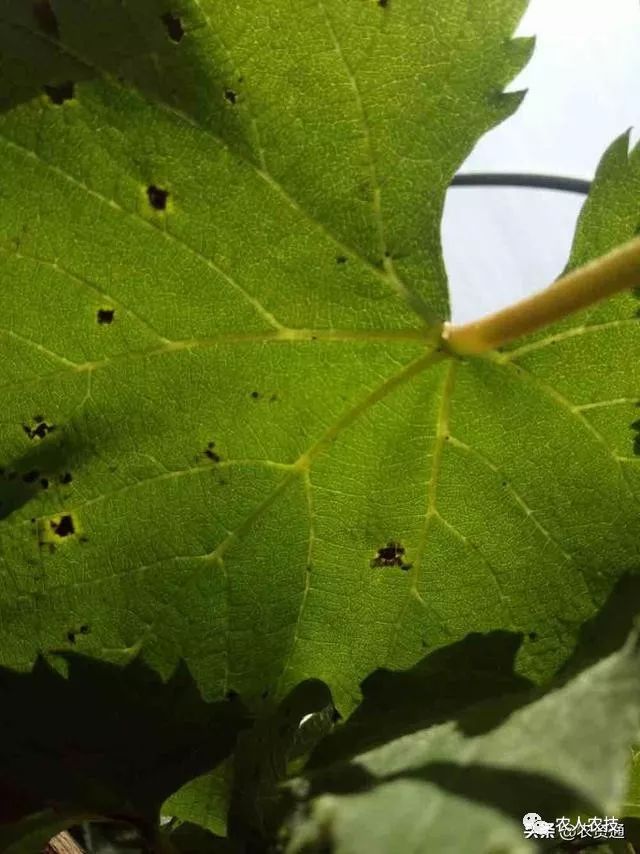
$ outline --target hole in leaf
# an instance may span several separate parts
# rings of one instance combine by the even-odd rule
[[[22,425],[24,431],[30,439],[44,439],[49,433],[54,431],[57,427],[53,424],[49,424],[40,416],[34,416],[35,426],[31,427],[25,424]]]
[[[224,97],[227,102],[233,105],[235,105],[237,101],[237,94],[234,90],[230,89],[226,89],[224,92]]]
[[[51,521],[51,527],[56,535],[62,539],[75,533],[75,527],[72,516],[68,514],[61,516],[57,522]]]
[[[45,85],[42,87],[52,103],[58,106],[69,100],[73,99],[74,95],[74,83],[71,81],[66,81],[56,85]]]
[[[147,189],[147,194],[150,205],[156,210],[166,210],[167,199],[169,195],[169,191],[158,187],[155,185],[150,185]]]
[[[405,549],[401,544],[392,541],[385,546],[378,549],[377,555],[370,562],[371,567],[398,567],[405,571],[411,569],[411,564],[405,564],[404,559]]]
[[[36,0],[32,7],[33,15],[37,25],[41,31],[50,36],[57,39],[59,36],[59,30],[57,18],[51,4],[50,0]]]
[[[168,12],[160,16],[170,39],[176,43],[180,42],[184,35],[184,30],[182,26],[181,19],[170,12]]]
[[[111,324],[114,320],[115,310],[111,309],[99,309],[96,316],[98,324],[103,325],[107,324]]]

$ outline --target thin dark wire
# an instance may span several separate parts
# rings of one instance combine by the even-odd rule
[[[450,186],[475,186],[518,187],[548,189],[583,194],[588,194],[591,187],[591,181],[560,176],[534,174],[512,173],[468,173],[455,175]]]

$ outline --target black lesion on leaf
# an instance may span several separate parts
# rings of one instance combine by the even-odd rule
[[[634,455],[640,456],[640,419],[631,422],[630,429],[635,432],[635,436],[633,436],[633,451]],[[639,402],[636,406],[640,406]]]
[[[27,472],[22,476],[22,481],[25,483],[31,484],[36,482],[40,476],[40,472],[34,469]]]
[[[65,538],[74,534],[76,529],[73,518],[70,514],[65,514],[56,521],[51,520],[50,525],[56,537]]]
[[[101,325],[107,325],[112,323],[114,319],[115,313],[115,309],[99,309],[96,315],[97,323]]]
[[[385,546],[378,549],[377,554],[370,562],[371,568],[390,567],[397,567],[405,571],[411,569],[412,564],[408,564],[404,562],[405,548],[399,543],[392,541]]]
[[[343,265],[347,263],[347,257],[343,255],[338,255],[335,260],[338,265]]]
[[[88,624],[82,624],[79,628],[75,628],[71,629],[67,632],[67,639],[71,644],[75,644],[77,639],[78,635],[86,635],[90,633],[91,629]]]
[[[204,451],[204,455],[210,460],[215,463],[220,462],[221,458],[219,454],[214,450],[215,446],[215,442],[212,441],[208,443],[207,447]]]
[[[538,633],[535,631],[530,631],[527,636],[530,642],[535,642],[538,640]]]
[[[261,397],[260,393],[256,390],[255,390],[251,392],[250,395],[252,399],[257,400]]]
[[[70,484],[73,480],[73,476],[72,476],[71,472],[66,472],[60,476],[59,480],[61,484],[66,485]]]
[[[56,429],[56,425],[47,423],[42,416],[34,416],[34,425],[30,426],[26,424],[23,424],[23,429],[27,436],[32,440],[38,439],[42,440],[50,433]]]
[[[52,85],[44,85],[43,89],[53,104],[59,106],[69,100],[73,99],[74,95],[74,83],[71,81],[65,81],[58,84]]]
[[[377,0],[377,5],[381,8],[385,9],[389,7],[390,0]]]
[[[174,15],[170,12],[168,12],[160,16],[169,37],[173,42],[178,43],[181,41],[184,35],[184,31],[181,20],[178,16]]]
[[[235,105],[237,102],[237,93],[233,89],[227,88],[224,92],[224,97],[226,101],[232,105]]]
[[[51,4],[50,0],[35,0],[32,7],[33,16],[38,27],[42,32],[51,37],[57,39],[59,38],[59,28],[57,18]]]
[[[155,210],[162,211],[166,209],[167,201],[169,195],[169,191],[158,187],[155,185],[150,185],[147,189],[147,196],[150,204]]]
[[[48,478],[44,477],[43,476],[40,480],[40,486],[45,490],[49,488],[49,482]]]

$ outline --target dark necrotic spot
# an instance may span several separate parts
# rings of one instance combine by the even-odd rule
[[[389,4],[389,0],[377,0],[377,5],[381,8],[388,8]]]
[[[631,430],[635,431],[635,435],[633,438],[633,451],[634,455],[640,456],[640,418],[631,423],[630,428]],[[640,406],[640,403],[635,405]]]
[[[74,97],[74,83],[71,81],[65,81],[56,85],[45,85],[42,87],[52,103],[56,105],[61,105]]]
[[[112,323],[114,318],[115,312],[113,309],[99,309],[96,316],[98,324],[104,325]]]
[[[49,424],[40,416],[34,417],[35,426],[31,427],[25,424],[22,425],[24,431],[30,439],[44,439],[48,433],[53,432],[57,427],[53,424]]]
[[[56,536],[63,538],[74,534],[75,528],[72,516],[67,514],[67,515],[62,516],[58,522],[51,522],[51,526]]]
[[[405,553],[404,547],[400,544],[396,542],[389,542],[387,545],[378,549],[377,554],[370,562],[371,567],[398,567],[405,571],[411,569],[411,564],[405,564],[403,557]]]
[[[49,486],[49,481],[48,479],[44,477],[40,479],[40,484],[42,488],[46,490]]]
[[[57,39],[59,36],[59,30],[57,18],[51,4],[50,0],[35,0],[32,7],[33,15],[37,25],[41,31],[50,36]]]
[[[221,458],[219,454],[214,451],[215,442],[209,442],[207,447],[204,452],[205,456],[212,461],[216,463],[220,462]]]
[[[87,635],[86,634],[90,633],[90,627],[88,624],[85,624],[81,625],[79,630],[81,634]]]
[[[227,102],[233,105],[235,105],[237,101],[237,94],[234,90],[230,89],[226,89],[224,92],[224,97]]]
[[[39,471],[35,470],[31,470],[23,475],[22,478],[23,482],[28,483],[34,483],[40,476]]]
[[[343,255],[340,255],[336,256],[336,263],[339,265],[343,265],[347,263],[347,257]]]
[[[529,640],[533,642],[537,641],[538,637],[538,633],[534,631],[530,631],[528,635]]]
[[[71,630],[70,629],[67,633],[67,639],[69,643],[74,644],[75,644],[76,640],[76,635],[75,631]]]
[[[150,185],[147,189],[147,194],[150,205],[156,210],[165,210],[169,193],[167,190],[159,188],[155,185]]]
[[[71,483],[73,479],[71,472],[67,472],[60,476],[60,483],[65,485]]]
[[[160,17],[166,29],[168,35],[171,40],[177,43],[180,42],[184,35],[184,30],[180,18],[169,12],[167,12]]]
[[[226,695],[226,699],[230,701],[237,699],[239,695],[237,691],[231,689],[227,691]]]
[[[255,391],[252,391],[250,396],[255,400],[257,400],[260,398],[260,394],[258,391],[254,390]]]

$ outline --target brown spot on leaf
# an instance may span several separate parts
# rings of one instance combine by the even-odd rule
[[[34,416],[35,426],[31,427],[26,424],[22,425],[24,431],[30,439],[44,439],[48,434],[56,429],[56,425],[47,423],[42,416]]]
[[[53,85],[44,85],[43,88],[49,99],[54,105],[59,106],[63,104],[67,101],[73,99],[74,95],[74,83],[71,81],[65,81],[61,83]]]
[[[378,549],[377,554],[370,562],[371,568],[388,567],[397,567],[405,571],[411,569],[411,564],[405,564],[404,559],[405,549],[401,544],[392,541],[385,546]]]
[[[155,185],[150,185],[147,189],[147,195],[150,205],[156,210],[161,211],[166,209],[167,201],[169,195],[169,191],[158,187]]]
[[[75,527],[73,519],[71,515],[65,514],[57,521],[51,521],[50,525],[57,537],[65,538],[75,533]]]
[[[176,43],[179,43],[182,39],[184,35],[184,31],[181,20],[178,16],[174,15],[170,12],[168,12],[160,16],[170,39]]]

